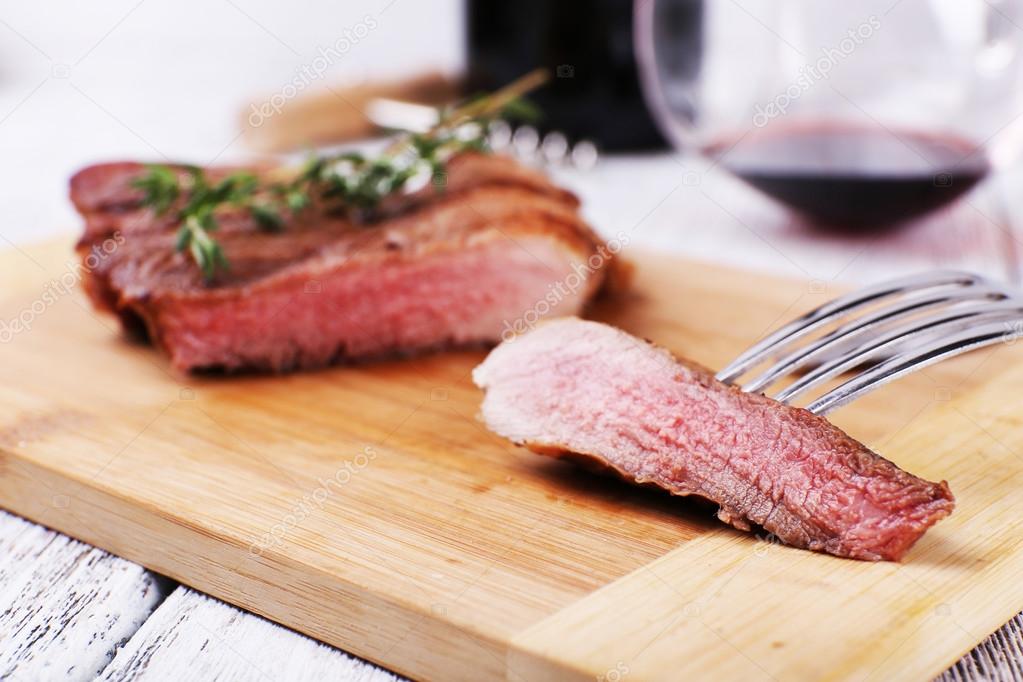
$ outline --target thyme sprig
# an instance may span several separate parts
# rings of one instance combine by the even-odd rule
[[[131,184],[142,192],[142,204],[161,216],[174,208],[179,226],[175,248],[190,255],[208,282],[230,267],[223,250],[212,235],[220,227],[218,216],[228,206],[248,213],[262,231],[282,230],[288,217],[294,217],[314,204],[324,205],[325,210],[343,212],[356,222],[372,222],[383,199],[412,189],[416,180],[432,183],[437,190],[444,187],[447,160],[466,151],[488,152],[487,136],[490,124],[497,118],[529,112],[521,97],[547,80],[547,74],[541,68],[491,94],[439,113],[436,125],[424,133],[402,133],[378,156],[372,158],[357,152],[312,156],[299,171],[283,178],[261,178],[248,171],[235,172],[212,182],[201,168],[190,166],[180,170],[163,165],[151,165]]]

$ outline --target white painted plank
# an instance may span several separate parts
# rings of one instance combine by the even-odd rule
[[[1023,614],[1019,614],[938,678],[936,682],[1023,682]]]
[[[91,679],[108,665],[117,646],[132,635],[164,597],[167,588],[161,580],[141,567],[0,510],[0,679],[36,682]]]
[[[248,682],[252,680],[280,680],[318,682],[333,680],[348,682],[394,682],[400,678],[373,665],[266,620],[181,586],[170,595],[117,654],[98,679],[107,682],[123,682],[139,680],[192,679],[213,682]]]
[[[335,680],[347,682],[389,682],[399,679],[391,673],[253,615],[184,587],[180,587],[158,609],[119,653],[100,679],[105,682],[174,679],[187,672],[190,678],[212,682],[239,682],[253,679],[306,681]],[[938,678],[935,682],[1023,682],[1023,618],[1020,614]]]

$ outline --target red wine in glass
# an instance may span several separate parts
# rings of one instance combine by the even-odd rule
[[[986,153],[967,140],[953,137],[873,128],[861,128],[837,125],[793,126],[754,132],[735,140],[724,140],[705,146],[702,151],[722,166],[754,187],[825,225],[850,229],[883,228],[921,216],[953,201],[969,191],[991,171]]]

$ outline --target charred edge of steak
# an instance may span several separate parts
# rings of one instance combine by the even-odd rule
[[[70,182],[70,200],[87,224],[78,246],[87,246],[109,237],[119,231],[126,234],[160,232],[175,229],[176,225],[171,213],[159,218],[141,205],[142,193],[130,185],[144,170],[145,165],[137,162],[109,162],[86,167],[73,175]],[[578,198],[570,192],[551,183],[545,176],[506,157],[467,153],[448,161],[446,184],[441,191],[431,185],[410,195],[389,197],[381,208],[381,217],[392,218],[427,204],[442,195],[453,196],[483,186],[518,188],[551,198],[573,208],[578,207]],[[221,228],[222,232],[258,230],[255,223],[240,214],[231,220],[230,215]],[[207,168],[210,179],[215,180],[240,169],[236,167]],[[273,169],[265,167],[250,169],[258,175]],[[172,168],[185,169],[183,165],[171,164]],[[310,220],[317,223],[322,217],[313,216]]]
[[[174,250],[174,230],[123,235],[123,245],[97,258],[91,255],[100,248],[95,244],[81,244],[76,248],[84,263],[91,256],[98,265],[85,268],[87,291],[97,307],[115,312],[130,306],[149,304],[154,297],[233,296],[238,287],[260,286],[331,253],[347,249],[354,259],[364,253],[376,258],[407,259],[418,258],[425,249],[462,247],[481,232],[513,219],[528,233],[551,234],[579,249],[583,262],[592,255],[602,254],[598,277],[616,290],[624,289],[629,277],[629,265],[615,254],[611,254],[574,209],[545,195],[535,195],[518,187],[482,186],[454,195],[446,194],[413,210],[369,228],[357,227],[339,218],[326,218],[279,233],[224,231],[217,234],[232,266],[227,274],[208,284],[186,256]]]

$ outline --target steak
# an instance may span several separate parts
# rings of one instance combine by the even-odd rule
[[[551,320],[498,346],[474,372],[475,383],[486,391],[481,414],[490,430],[542,454],[578,458],[607,467],[631,481],[658,485],[676,495],[697,495],[719,504],[718,518],[744,531],[758,525],[789,545],[864,560],[899,560],[932,524],[950,514],[955,504],[947,483],[931,483],[906,472],[868,449],[820,416],[720,382],[708,370],[607,325],[575,319]]]
[[[390,200],[381,208],[385,218],[369,225],[354,223],[342,215],[312,206],[275,234],[261,230],[246,211],[224,212],[215,236],[229,260],[230,270],[208,283],[188,256],[175,250],[176,220],[157,216],[141,205],[142,196],[131,184],[145,169],[138,163],[109,163],[85,168],[71,179],[71,199],[86,223],[78,249],[86,265],[84,285],[96,306],[117,313],[126,327],[143,333],[168,354],[174,366],[183,370],[287,370],[450,347],[496,343],[520,317],[579,314],[605,281],[613,258],[579,214],[577,199],[540,174],[503,157],[469,154],[450,160],[443,192],[430,188]],[[212,181],[233,169],[210,169]],[[117,248],[105,248],[116,235]]]

